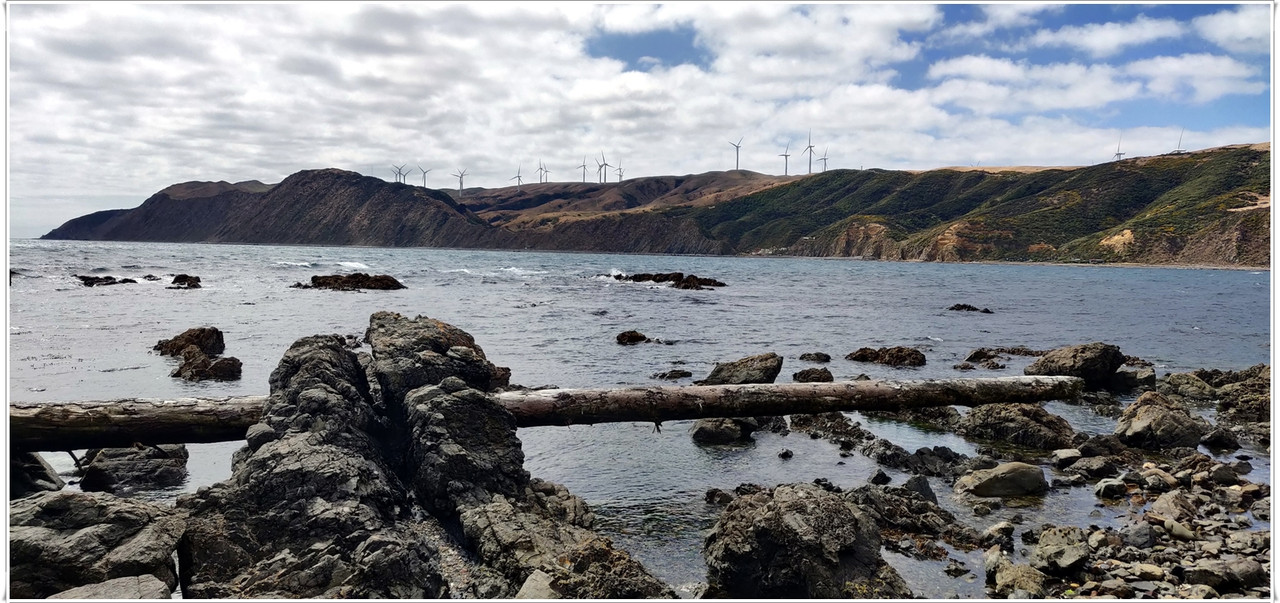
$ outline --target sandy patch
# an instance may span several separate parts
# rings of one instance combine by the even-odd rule
[[[1227,209],[1230,212],[1237,212],[1250,211],[1258,209],[1265,209],[1270,207],[1271,196],[1266,196],[1254,194],[1254,200],[1252,205],[1238,208]]]

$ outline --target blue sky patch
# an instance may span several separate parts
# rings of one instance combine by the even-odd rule
[[[586,50],[590,56],[598,58],[611,58],[625,62],[629,71],[648,71],[657,66],[673,67],[683,64],[691,64],[708,70],[713,56],[697,43],[696,32],[692,27],[682,26],[674,29],[656,30],[633,34],[625,34],[601,32],[586,40]]]

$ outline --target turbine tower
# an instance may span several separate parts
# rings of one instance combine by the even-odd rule
[[[620,160],[619,164],[616,169],[616,172],[618,176],[618,182],[622,182],[623,178],[624,172],[622,165],[622,160]]]
[[[602,178],[601,174],[604,168],[602,163],[598,160],[594,160],[597,164],[597,182],[600,183],[602,182]]]
[[[539,166],[536,172],[538,176],[539,183],[543,183],[543,173],[546,171],[541,160],[539,160]]]
[[[741,144],[743,138],[741,137],[737,144],[731,141],[728,143],[735,147],[735,171],[739,170],[739,159]]]
[[[549,183],[550,181],[549,175],[551,172],[549,169],[544,166],[542,166],[543,175],[545,179],[545,182]]]
[[[789,142],[788,142],[784,151],[785,153],[778,155],[784,157],[784,176],[789,175]]]
[[[814,154],[814,147],[811,141],[811,129],[808,136],[808,145],[802,153],[809,153],[808,173],[812,175],[812,165]]]
[[[1113,158],[1113,161],[1118,161],[1122,159],[1125,153],[1120,151],[1120,146],[1122,139],[1122,132],[1117,144],[1117,150]]]
[[[408,173],[403,171],[403,168],[408,164],[404,164],[399,166],[392,164],[392,167],[395,173],[397,183],[404,183],[404,176]]]
[[[583,170],[582,175],[582,182],[585,183],[586,171],[587,165],[585,162],[586,157],[584,155],[584,159],[583,162],[579,167]]]
[[[423,188],[427,188],[427,175],[432,169],[424,169],[418,164],[418,169],[422,172],[423,178]]]
[[[451,174],[458,178],[459,184],[459,197],[463,196],[463,179],[467,172],[467,169],[461,169],[453,174]]]
[[[829,147],[824,148],[824,155],[817,159],[822,162],[823,166],[822,171],[825,172],[827,168],[827,160],[828,162],[827,152],[829,149]]]
[[[1179,139],[1177,147],[1173,152],[1175,154],[1181,154],[1186,153],[1186,150],[1182,148],[1181,142],[1185,131],[1185,126],[1180,133]]]
[[[602,150],[601,166],[603,178],[602,182],[607,183],[607,175],[608,171],[607,168],[616,167],[608,163]]]
[[[521,172],[522,168],[522,165],[518,167],[517,174],[513,177],[508,180],[517,180],[517,191],[521,190],[522,180]]]

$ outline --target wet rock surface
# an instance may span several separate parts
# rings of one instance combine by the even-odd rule
[[[200,351],[209,356],[216,356],[222,354],[225,350],[225,343],[223,333],[215,327],[206,326],[189,329],[170,339],[158,341],[152,349],[161,355],[176,356],[182,356],[187,346],[194,346]]]
[[[309,289],[327,289],[341,291],[374,290],[398,290],[407,288],[394,277],[387,275],[371,275],[364,273],[354,273],[345,275],[315,275],[311,277],[309,284],[296,283],[290,288]]]
[[[983,308],[979,309],[978,307],[965,303],[958,303],[947,308],[947,310],[952,311],[977,312],[988,314],[994,313],[989,308]]]
[[[243,366],[241,361],[234,357],[211,357],[195,345],[189,345],[181,353],[182,361],[169,376],[195,382],[208,380],[225,381],[239,380],[242,376]]]
[[[131,576],[118,578],[66,590],[48,597],[50,599],[98,599],[121,600],[154,599],[170,599],[174,589],[152,575],[148,574],[141,576]]]
[[[80,488],[85,491],[108,492],[120,495],[127,495],[137,491],[181,485],[187,479],[187,468],[188,452],[185,445],[143,446],[89,450],[85,453]]]
[[[1041,356],[1024,370],[1025,375],[1072,376],[1083,378],[1087,389],[1103,389],[1110,383],[1115,373],[1125,362],[1125,356],[1117,346],[1098,342],[1062,347],[1050,351]]]
[[[793,374],[792,377],[793,381],[802,383],[815,382],[834,382],[833,376],[829,369],[823,368],[807,368]]]
[[[1074,431],[1066,420],[1047,411],[1039,404],[992,404],[976,407],[956,423],[956,431],[964,436],[1049,451],[1071,446]]]
[[[698,277],[692,274],[686,275],[680,272],[670,273],[642,273],[631,275],[618,274],[614,275],[614,280],[636,282],[671,283],[672,287],[679,289],[692,290],[701,290],[709,288],[727,286],[726,284],[715,279]]]
[[[1171,401],[1168,397],[1156,392],[1146,392],[1122,412],[1114,432],[1118,439],[1128,445],[1151,450],[1159,450],[1177,447],[1195,447],[1210,430],[1210,425],[1201,418],[1192,416],[1188,409]]]
[[[113,276],[94,276],[74,275],[72,276],[80,280],[82,285],[86,287],[103,286],[122,284],[136,284],[136,280],[129,278],[117,278]],[[13,274],[12,271],[10,277],[12,278]]]
[[[831,355],[821,352],[811,352],[809,353],[800,354],[799,359],[803,361],[819,363],[826,363],[831,361]]]
[[[9,495],[11,500],[40,492],[61,490],[66,484],[57,473],[39,453],[31,452],[11,452],[9,461],[10,465],[9,476]]]
[[[705,540],[704,553],[708,568],[708,586],[706,596],[738,598],[902,598],[912,596],[901,578],[881,557],[879,531],[874,521],[846,498],[813,484],[791,484],[738,496],[726,508]]]
[[[197,289],[202,288],[201,283],[201,278],[198,276],[183,274],[178,274],[173,279],[168,289]]]
[[[182,518],[172,511],[150,503],[99,493],[61,491],[41,493],[10,501],[10,595],[16,598],[42,598],[77,587],[94,584],[117,578],[152,575],[170,590],[178,583],[172,556],[185,527]]]
[[[866,347],[857,350],[845,356],[847,360],[862,362],[870,362],[898,367],[904,367],[925,366],[926,358],[923,353],[916,349],[902,346],[895,347],[883,347],[878,349]]]

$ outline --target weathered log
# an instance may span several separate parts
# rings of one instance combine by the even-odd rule
[[[1032,377],[970,378],[923,380],[613,388],[522,391],[497,394],[497,399],[514,415],[518,427],[595,424],[609,422],[660,422],[703,418],[822,413],[834,411],[896,410],[947,405],[975,406],[994,403],[1031,402],[1072,398],[1079,392],[1083,382],[1076,377]],[[266,395],[219,398],[135,399],[105,401],[10,403],[10,442],[15,451],[44,451],[129,446],[136,442],[148,444],[232,441],[243,439],[246,429],[258,421]]]

